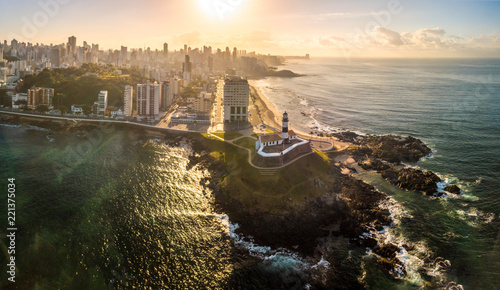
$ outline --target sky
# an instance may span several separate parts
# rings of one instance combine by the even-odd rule
[[[49,44],[66,43],[69,36],[75,35],[79,46],[85,41],[98,44],[105,49],[119,49],[122,45],[131,48],[141,48],[162,49],[164,41],[168,43],[170,50],[178,50],[185,44],[195,47],[206,45],[223,49],[227,46],[265,54],[326,56],[341,57],[500,57],[500,0],[490,1],[464,0],[302,0],[142,0],[0,0],[0,39]]]

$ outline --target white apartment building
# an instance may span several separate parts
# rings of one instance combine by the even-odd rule
[[[130,117],[132,116],[133,98],[133,87],[128,85],[126,85],[124,91],[124,114],[126,117]]]
[[[99,95],[98,96],[98,113],[99,117],[103,117],[105,116],[105,112],[108,104],[108,91],[100,91]]]
[[[148,82],[145,84],[137,84],[137,112],[138,116],[143,117],[152,117],[157,118],[160,113],[161,89],[161,85],[156,82],[152,83]]]

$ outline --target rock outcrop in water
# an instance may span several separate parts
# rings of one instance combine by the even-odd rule
[[[391,183],[403,189],[409,190],[420,191],[424,193],[428,196],[434,195],[437,191],[437,182],[440,182],[441,180],[437,175],[430,171],[424,172],[420,170],[412,168],[395,169],[391,168],[381,172],[382,176]]]
[[[456,185],[450,185],[448,186],[444,189],[444,190],[450,193],[455,194],[459,194],[461,193],[461,189]]]
[[[428,156],[433,151],[420,140],[410,136],[404,137],[391,135],[381,136],[374,136],[370,135],[361,137],[354,133],[350,132],[346,132],[339,136],[346,140],[351,140],[358,146],[353,152],[353,156],[361,167],[366,170],[374,170],[380,173],[387,180],[394,185],[406,190],[420,191],[429,196],[436,195],[440,196],[444,193],[438,191],[437,183],[442,181],[436,174],[431,171],[424,172],[424,171],[412,168],[395,169],[394,167],[404,162],[416,163],[423,157]],[[455,194],[460,194],[460,188],[454,184],[444,189],[448,192]]]
[[[420,140],[410,136],[406,137],[394,136],[395,135],[375,136],[370,135],[356,140],[355,144],[359,146],[355,153],[355,158],[360,159],[366,159],[366,158],[374,160],[380,159],[395,164],[399,164],[402,162],[412,162],[410,163],[418,162],[421,158],[429,155],[433,151]]]

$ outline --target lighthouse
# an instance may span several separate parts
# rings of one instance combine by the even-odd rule
[[[288,126],[288,115],[286,112],[283,114],[282,127],[282,138],[285,143],[289,143],[289,136],[288,131],[289,133]]]

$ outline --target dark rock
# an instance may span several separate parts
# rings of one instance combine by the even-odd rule
[[[388,164],[386,164],[383,162],[379,160],[372,160],[371,162],[372,168],[378,172],[380,172],[388,169],[391,168]]]
[[[425,145],[422,141],[413,137],[403,137],[391,135],[387,135],[385,136],[366,136],[360,139],[356,139],[358,145],[360,145],[354,154],[357,158],[362,158],[367,155],[374,160],[378,159],[392,163],[397,164],[401,162],[417,162],[421,158],[428,155],[432,152],[430,148]]]
[[[379,232],[383,230],[384,230],[383,226],[378,220],[374,223],[375,229],[375,230],[379,231]]]
[[[416,248],[412,245],[404,244],[401,246],[407,250],[405,251],[411,251],[415,249]]]
[[[347,131],[343,131],[345,132],[342,132],[331,134],[335,137],[341,141],[346,142],[354,143],[355,144],[359,142],[361,136],[353,132]]]
[[[403,189],[419,191],[424,192],[426,196],[434,195],[437,191],[437,182],[440,182],[441,180],[437,175],[430,171],[424,172],[423,171],[411,168],[406,168],[397,170],[392,168],[382,171],[382,176],[391,183]]]
[[[361,245],[362,245],[369,248],[374,248],[378,244],[376,240],[372,238],[365,238],[361,240]]]
[[[374,252],[382,257],[386,258],[391,259],[395,258],[397,254],[400,250],[398,246],[392,243],[390,243],[382,246],[378,246],[373,249]]]
[[[358,165],[365,170],[372,170],[373,168],[371,163],[364,163],[358,162]]]
[[[283,70],[277,71],[269,70],[266,75],[268,76],[279,77],[290,78],[299,77],[303,76],[303,75],[295,73],[289,70]]]
[[[446,191],[453,194],[460,194],[461,190],[457,185],[450,185],[446,187],[445,190]]]

